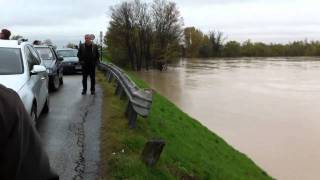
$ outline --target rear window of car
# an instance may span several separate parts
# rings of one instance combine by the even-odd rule
[[[40,55],[41,59],[44,60],[54,60],[54,56],[51,50],[49,49],[51,48],[41,47],[36,47],[36,49]]]
[[[57,50],[57,54],[60,56],[65,57],[77,57],[77,52],[79,51],[75,50]]]
[[[20,74],[24,73],[23,72],[23,65],[22,61],[21,50],[17,48],[6,48],[0,47],[0,75]]]

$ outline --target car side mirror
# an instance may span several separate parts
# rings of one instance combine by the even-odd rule
[[[32,70],[31,71],[31,75],[36,75],[37,74],[46,72],[46,67],[45,67],[41,65],[34,65]]]
[[[58,59],[58,61],[63,61],[64,60],[63,56],[59,56]]]

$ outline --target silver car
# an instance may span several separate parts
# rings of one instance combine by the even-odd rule
[[[30,114],[34,124],[35,123],[41,112],[48,112],[49,110],[48,78],[48,73],[47,75],[46,69],[43,65],[38,54],[32,45],[26,42],[21,42],[10,40],[0,40],[0,83],[7,87],[12,89],[17,92],[25,106],[27,110]]]
[[[63,57],[64,61],[63,59],[62,63],[64,73],[73,73],[80,72],[82,71],[82,67],[77,56],[78,50],[76,49],[67,48],[63,48],[63,49],[56,49],[58,56]]]

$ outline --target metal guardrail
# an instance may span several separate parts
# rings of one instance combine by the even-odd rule
[[[126,116],[129,120],[129,126],[130,128],[134,128],[136,127],[136,123],[137,115],[139,115],[143,117],[147,117],[151,109],[152,101],[152,91],[149,89],[142,89],[137,86],[128,76],[124,71],[115,65],[111,63],[99,63],[98,68],[106,73],[107,78],[108,82],[112,82],[114,78],[116,83],[116,87],[115,94],[121,97],[119,98],[122,99],[126,96],[128,99],[128,104],[125,113]]]

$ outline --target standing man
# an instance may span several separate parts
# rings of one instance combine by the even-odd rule
[[[88,75],[90,76],[91,84],[91,94],[94,95],[95,93],[95,72],[96,64],[98,63],[99,59],[99,54],[97,45],[93,43],[93,39],[92,35],[87,34],[86,36],[85,34],[85,43],[81,44],[80,45],[77,55],[82,66],[82,73],[83,77],[82,81],[83,87],[82,95],[85,95],[87,90],[87,79]]]
[[[11,35],[11,32],[10,31],[6,29],[2,29],[0,35],[0,39],[5,40],[9,40]]]

